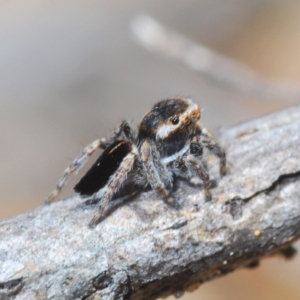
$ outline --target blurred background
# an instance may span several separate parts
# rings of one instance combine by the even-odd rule
[[[226,127],[260,116],[299,102],[299,97],[275,99],[271,97],[240,92],[221,85],[173,60],[147,50],[136,43],[130,28],[131,21],[140,13],[146,13],[173,30],[229,58],[239,60],[262,76],[283,83],[300,83],[300,2],[289,0],[193,0],[137,1],[131,0],[47,1],[29,0],[25,1],[0,1],[0,135],[1,145],[0,166],[0,218],[7,218],[41,205],[73,158],[78,155],[84,146],[99,137],[106,136],[124,118],[138,123],[155,101],[175,95],[190,95],[204,110],[202,120],[209,128]],[[225,300],[230,299],[299,299],[300,258],[296,257],[291,263],[279,258],[265,260],[259,268],[252,270],[241,270],[223,278],[205,284],[193,293],[184,295],[183,299]],[[70,183],[62,196],[69,196],[75,181]]]

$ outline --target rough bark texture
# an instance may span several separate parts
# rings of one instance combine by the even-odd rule
[[[212,190],[213,198],[212,202],[205,202],[202,186],[193,186],[184,182],[179,182],[175,192],[181,207],[178,211],[169,207],[152,192],[142,193],[133,199],[113,201],[106,219],[93,230],[86,227],[97,207],[93,205],[86,206],[77,195],[49,206],[41,206],[35,210],[0,223],[0,299],[153,299],[171,294],[179,295],[185,290],[190,290],[205,281],[247,265],[254,266],[260,258],[280,252],[289,247],[300,235],[300,104],[285,110],[220,132],[219,141],[226,150],[228,158],[228,175],[220,179],[218,172],[219,162],[214,156],[206,155],[207,165],[215,185]]]

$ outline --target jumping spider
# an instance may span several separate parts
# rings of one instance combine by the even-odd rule
[[[206,199],[211,200],[209,175],[201,163],[203,148],[207,148],[220,158],[220,175],[226,175],[226,156],[223,150],[201,127],[199,121],[201,113],[200,109],[190,98],[176,98],[163,100],[155,104],[152,108],[143,118],[136,133],[125,120],[115,130],[108,141],[104,139],[98,139],[86,147],[64,172],[55,189],[46,201],[48,203],[54,201],[71,175],[80,169],[95,150],[99,148],[104,150],[100,156],[94,164],[73,189],[81,195],[89,197],[95,201],[101,201],[98,211],[90,223],[91,228],[101,221],[108,203],[123,185],[130,184],[137,188],[144,188],[148,186],[156,191],[165,201],[169,202],[174,179],[176,177],[187,179],[197,176],[203,181]]]

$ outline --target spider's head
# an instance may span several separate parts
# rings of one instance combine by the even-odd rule
[[[155,104],[151,110],[144,116],[139,128],[139,140],[146,138],[150,138],[159,141],[165,141],[182,139],[185,140],[189,137],[194,130],[196,122],[200,119],[201,112],[198,106],[189,98],[175,98],[173,99],[169,99],[163,100]]]

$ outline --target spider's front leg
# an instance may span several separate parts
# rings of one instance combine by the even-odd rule
[[[153,141],[149,139],[147,139],[142,142],[140,149],[140,157],[142,165],[143,170],[147,177],[148,182],[152,189],[153,189],[162,197],[164,201],[168,204],[174,205],[174,200],[169,197],[170,191],[172,189],[173,181],[172,174],[168,170],[165,164],[163,164],[161,160],[160,155]]]
[[[70,166],[66,168],[62,176],[59,180],[55,188],[50,195],[45,201],[46,204],[49,204],[55,200],[71,176],[73,174],[78,172],[85,164],[90,156],[98,149],[106,149],[108,145],[115,141],[123,134],[125,138],[132,141],[134,139],[134,135],[132,129],[127,121],[124,121],[114,130],[108,142],[106,139],[98,139],[93,142],[84,148],[84,149],[78,157],[74,159]]]
[[[193,148],[194,146],[196,152],[197,152],[199,148],[205,147],[208,149],[218,157],[219,157],[220,161],[220,173],[222,176],[226,175],[226,156],[225,152],[217,142],[211,136],[206,133],[205,129],[202,129],[200,133],[193,138],[191,142],[191,152],[193,155]]]
[[[221,175],[226,175],[226,156],[224,150],[217,144],[213,138],[206,134],[202,131],[194,137],[191,141],[189,149],[185,154],[178,158],[175,164],[175,168],[174,172],[177,176],[185,178],[190,178],[196,175],[203,181],[206,199],[211,201],[211,184],[208,172],[206,170],[202,164],[201,161],[203,153],[203,147],[207,147],[211,151],[220,158],[220,171]]]
[[[193,155],[190,154],[186,156],[185,163],[186,167],[194,171],[195,175],[197,175],[203,182],[205,193],[205,197],[207,201],[210,201],[212,197],[211,196],[211,183],[208,172],[206,170],[202,164],[199,158],[198,158]]]
[[[210,192],[211,184],[210,179],[208,173],[204,167],[201,162],[202,151],[203,151],[201,147],[197,147],[197,149],[191,145],[190,150],[186,153],[180,157],[178,157],[176,161],[172,163],[172,169],[175,175],[182,178],[189,179],[193,177],[199,177],[203,182],[205,193],[205,197],[207,201],[211,201],[211,190]]]

